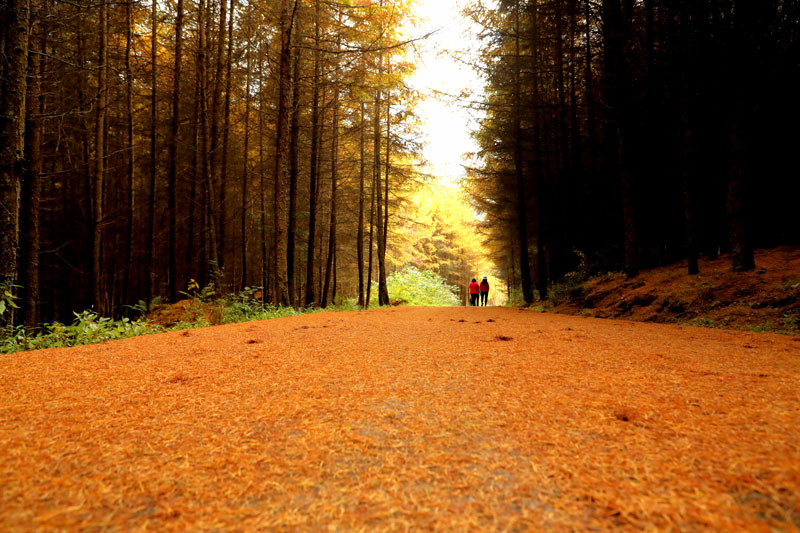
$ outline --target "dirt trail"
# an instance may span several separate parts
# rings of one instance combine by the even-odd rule
[[[504,308],[401,308],[364,312],[319,314],[156,335],[85,347],[23,353],[0,357],[0,530],[48,529],[250,530],[261,529],[402,530],[412,528],[449,530],[552,529],[705,529],[790,530],[800,525],[800,338],[554,315]]]

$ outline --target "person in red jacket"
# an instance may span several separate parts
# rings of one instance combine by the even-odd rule
[[[487,306],[488,302],[488,295],[490,287],[486,276],[484,276],[481,282],[479,287],[480,293],[480,305]]]
[[[474,277],[469,285],[469,296],[470,306],[478,306],[479,293],[480,292],[479,285]]]

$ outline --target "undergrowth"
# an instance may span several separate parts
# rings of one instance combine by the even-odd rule
[[[406,266],[403,270],[393,273],[387,277],[387,288],[390,300],[402,302],[410,305],[429,306],[456,306],[460,304],[457,294],[457,288],[447,284],[445,280],[438,275],[428,270],[422,271],[412,266]],[[374,289],[377,294],[377,283],[373,283]]]
[[[206,327],[213,324],[199,311],[196,320],[179,322],[171,327],[164,327],[149,321],[144,316],[137,319],[123,318],[116,320],[98,315],[93,311],[74,312],[75,318],[69,325],[58,322],[44,324],[38,328],[26,328],[22,326],[7,327],[0,331],[0,355],[28,350],[77,346],[150,334]],[[360,309],[355,300],[340,300],[337,305],[326,307],[295,308],[263,303],[253,296],[257,289],[247,289],[241,293],[217,298],[212,291],[192,294],[192,306],[199,308],[210,305],[218,307],[221,313],[221,323],[228,324],[287,317],[326,311],[350,311]],[[148,307],[143,301],[129,308],[142,314],[155,308],[161,302],[154,302]],[[9,299],[5,305],[10,308],[14,302]]]

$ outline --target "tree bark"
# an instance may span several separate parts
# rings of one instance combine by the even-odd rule
[[[514,78],[514,165],[517,196],[515,206],[518,245],[520,249],[519,260],[523,298],[526,303],[533,303],[533,291],[528,250],[528,245],[527,190],[524,172],[522,150],[522,126],[521,81],[520,16],[519,12],[521,8],[518,1],[515,7],[515,55]]]
[[[126,24],[125,51],[125,92],[126,114],[126,143],[127,160],[126,173],[127,177],[126,242],[124,267],[122,303],[128,305],[130,296],[131,274],[134,268],[133,260],[135,211],[136,207],[135,196],[135,158],[133,86],[133,75],[131,65],[133,38],[133,26],[132,3],[128,1],[125,5]]]
[[[242,288],[246,288],[248,284],[247,251],[247,240],[246,225],[248,209],[247,201],[248,197],[248,172],[249,150],[250,128],[250,112],[251,100],[250,96],[251,86],[251,61],[250,52],[248,48],[247,53],[247,68],[245,92],[245,122],[243,164],[242,178],[241,215],[241,239],[240,246],[241,250]]]
[[[108,6],[104,1],[99,8],[98,53],[98,77],[96,103],[95,146],[92,218],[92,270],[93,298],[95,309],[101,315],[106,312],[103,290],[102,261],[103,212],[104,190],[105,156],[106,122],[107,106],[108,46]]]
[[[379,267],[378,294],[381,305],[389,305],[390,301],[388,292],[386,264],[386,255],[388,246],[389,230],[389,183],[391,164],[391,101],[390,94],[387,90],[386,95],[386,148],[384,166],[385,180],[383,189],[384,197],[383,208],[384,210],[383,219],[378,221],[382,225],[383,245],[379,252]],[[387,70],[391,75],[391,64]]]
[[[367,275],[366,288],[366,293],[364,305],[364,309],[368,309],[371,301],[371,294],[373,267],[374,240],[376,197],[376,183],[373,174],[373,178],[370,190],[370,196],[371,200],[370,207],[369,228],[368,249]]]
[[[222,185],[223,179],[220,172],[220,152],[219,113],[222,96],[222,86],[224,79],[224,65],[227,19],[226,0],[219,0],[220,9],[219,22],[217,36],[216,67],[212,92],[212,106],[211,111],[209,161],[210,171],[210,194],[209,201],[213,203],[212,210],[217,218],[214,222],[217,240],[216,248],[218,253],[217,268],[220,274],[224,266],[226,251],[225,247],[224,192]],[[219,198],[219,204],[215,203]]]
[[[359,200],[358,223],[356,243],[358,280],[358,295],[357,306],[364,307],[365,301],[364,272],[363,273],[364,259],[363,241],[364,239],[364,200],[366,168],[366,159],[365,149],[366,141],[365,103],[362,99],[359,106],[360,114],[359,143],[360,164],[359,171]]]
[[[624,232],[624,269],[627,277],[636,277],[639,271],[637,232],[634,205],[632,176],[630,170],[630,153],[631,149],[633,112],[631,105],[632,93],[626,55],[627,40],[629,36],[626,19],[619,0],[602,0],[603,16],[603,34],[605,46],[605,60],[606,102],[609,107],[612,125],[611,133],[616,145],[616,158],[620,187]]]
[[[146,264],[145,271],[147,276],[146,293],[146,301],[148,310],[151,306],[153,294],[154,273],[153,262],[155,242],[155,197],[157,166],[157,55],[157,37],[158,25],[157,0],[151,0],[152,4],[151,63],[150,119],[150,169],[149,178],[147,236]]]
[[[331,154],[331,194],[329,228],[328,249],[324,286],[322,296],[321,307],[325,309],[328,305],[328,296],[334,267],[334,262],[336,247],[336,241],[337,209],[336,200],[338,184],[338,166],[339,92],[338,85],[333,88],[332,111]]]
[[[172,97],[172,111],[170,123],[170,132],[167,140],[168,146],[168,253],[169,270],[168,281],[169,301],[176,302],[179,295],[178,291],[177,242],[177,146],[180,129],[180,107],[183,39],[184,0],[177,0],[175,27],[175,40]]]
[[[274,232],[273,251],[275,268],[274,295],[274,303],[286,306],[291,305],[288,289],[288,278],[287,244],[288,224],[287,195],[289,182],[290,158],[289,105],[291,98],[291,60],[292,30],[296,1],[291,3],[295,6],[290,11],[290,0],[281,0],[280,31],[280,51],[278,105],[276,131],[276,157],[274,177]]]
[[[207,99],[207,70],[205,6],[205,0],[200,0],[198,6],[198,72],[200,79],[200,165],[201,169],[204,203],[204,208],[203,216],[205,220],[204,228],[205,246],[204,245],[207,263],[207,281],[216,285],[219,272],[219,267],[216,231],[216,213],[213,198],[214,191],[210,165],[208,112]]]
[[[287,284],[291,306],[294,306],[297,301],[295,268],[296,264],[295,254],[296,248],[297,204],[299,161],[299,142],[300,88],[301,58],[301,48],[296,48],[293,55],[292,98],[290,111],[291,115],[290,134],[290,159],[289,182],[289,203],[287,237]]]
[[[320,0],[315,0],[314,37],[315,44],[313,53],[314,69],[312,84],[312,115],[310,161],[309,225],[306,270],[306,283],[305,306],[310,307],[316,302],[315,289],[316,282],[315,277],[315,248],[318,186],[318,156],[320,137],[320,113],[319,98],[321,66],[320,61]]]
[[[30,22],[30,31],[31,35],[29,44],[27,93],[26,97],[25,150],[25,171],[22,185],[20,217],[20,257],[21,267],[19,272],[22,297],[22,323],[29,328],[37,326],[40,322],[40,286],[39,263],[40,237],[40,213],[44,95],[42,91],[42,82],[44,71],[42,56],[45,52],[47,30],[43,27],[44,19],[34,13]],[[33,31],[39,25],[39,32]]]
[[[232,66],[234,15],[236,6],[236,0],[230,0],[230,6],[228,16],[228,41],[225,72],[225,90],[223,120],[223,135],[221,153],[220,176],[220,212],[219,216],[220,240],[220,256],[225,257],[226,244],[224,230],[227,225],[227,192],[228,150],[230,134],[231,102],[231,91],[232,83],[231,76]]]

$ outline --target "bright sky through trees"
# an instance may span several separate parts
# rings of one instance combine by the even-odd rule
[[[417,35],[433,31],[437,33],[415,44],[418,55],[416,73],[409,81],[412,86],[423,93],[426,97],[417,110],[423,122],[423,128],[425,143],[424,156],[430,164],[430,172],[441,181],[451,183],[464,176],[464,153],[474,151],[475,145],[469,133],[476,127],[468,110],[458,103],[458,98],[447,97],[459,95],[468,91],[474,95],[482,93],[484,80],[468,65],[456,58],[460,57],[468,61],[477,45],[476,28],[460,12],[468,0],[418,0],[419,26],[412,31]]]

